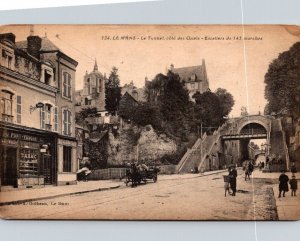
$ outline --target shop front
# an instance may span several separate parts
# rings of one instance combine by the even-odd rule
[[[0,125],[0,148],[1,186],[23,187],[27,188],[39,185],[51,185],[56,183],[56,133],[49,132],[36,129],[22,127],[15,125]]]

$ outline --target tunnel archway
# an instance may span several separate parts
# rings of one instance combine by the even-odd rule
[[[252,141],[258,139],[262,139],[266,141],[267,141],[267,128],[263,123],[253,122],[249,122],[251,123],[247,123],[240,128],[239,134],[244,135],[249,135],[249,138],[245,138],[240,140],[240,148],[239,152],[240,160],[241,165],[244,160],[254,159],[255,160],[256,159],[254,154],[250,154],[249,151],[249,147],[250,141]],[[254,137],[258,135],[266,135],[265,137],[259,136],[261,137]]]

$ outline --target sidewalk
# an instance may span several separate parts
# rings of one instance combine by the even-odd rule
[[[299,220],[300,218],[300,196],[299,192],[298,192],[296,197],[291,197],[291,191],[287,192],[285,196],[285,197],[278,198],[279,191],[278,189],[278,185],[274,185],[273,189],[274,195],[276,201],[277,211],[279,219],[280,220]]]
[[[280,174],[279,172],[273,173],[264,173],[256,169],[253,173],[253,178],[256,179],[262,179],[271,180],[274,185],[273,186],[273,190],[274,196],[276,203],[278,216],[279,220],[299,220],[300,218],[300,195],[299,191],[296,197],[291,197],[291,191],[287,192],[285,196],[285,197],[278,198],[279,191],[278,187],[279,183],[279,178]],[[296,177],[299,184],[300,173],[296,173]],[[293,173],[287,172],[288,177],[291,178],[292,174]]]
[[[106,180],[102,180],[100,181],[77,182],[77,185],[56,186],[52,186],[29,189],[16,189],[2,190],[0,193],[0,206],[12,204],[18,202],[27,202],[34,201],[51,198],[84,193],[90,192],[101,191],[117,188],[122,184],[125,184],[118,181]]]

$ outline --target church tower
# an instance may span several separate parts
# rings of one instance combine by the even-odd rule
[[[97,60],[95,60],[93,71],[89,73],[86,73],[84,77],[84,85],[83,90],[81,96],[81,104],[82,108],[97,108],[98,112],[102,112],[105,111],[105,85],[106,77],[99,71],[97,63]]]

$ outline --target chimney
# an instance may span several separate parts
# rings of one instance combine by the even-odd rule
[[[39,36],[28,36],[27,39],[27,52],[31,55],[37,58],[38,59],[40,58],[40,54],[39,51],[41,50],[42,40]]]
[[[15,35],[12,33],[3,33],[5,34],[0,34],[0,40],[5,39],[10,41],[14,43],[15,43]]]

